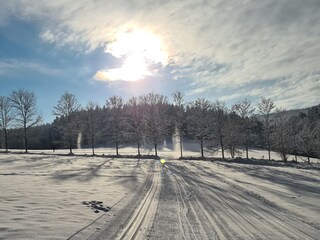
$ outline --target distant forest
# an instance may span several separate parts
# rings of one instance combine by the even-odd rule
[[[72,149],[76,147],[79,132],[82,136],[82,146],[92,148],[93,155],[95,147],[114,147],[118,156],[121,145],[130,144],[137,147],[137,155],[140,155],[140,148],[147,145],[152,146],[156,156],[159,145],[163,143],[165,139],[172,139],[173,135],[179,139],[181,157],[183,157],[183,142],[187,140],[197,141],[199,145],[199,151],[204,158],[204,149],[222,150],[222,157],[235,157],[237,149],[245,149],[247,159],[249,148],[262,148],[269,151],[269,160],[271,150],[278,152],[286,162],[288,154],[299,155],[310,157],[320,157],[320,105],[309,108],[300,113],[294,114],[276,106],[272,99],[262,97],[257,105],[253,106],[249,100],[245,99],[235,104],[229,109],[222,101],[211,101],[199,98],[191,102],[185,102],[183,92],[173,92],[173,102],[169,102],[168,96],[152,93],[130,98],[126,103],[121,97],[114,96],[107,99],[104,105],[100,106],[94,102],[89,102],[85,107],[80,105],[75,95],[65,92],[52,110],[55,120],[49,124],[41,124],[42,120],[38,113],[36,96],[33,92],[26,90],[15,90],[8,96],[0,96],[0,147],[5,151],[12,149],[41,149],[57,149],[68,148],[72,154]]]

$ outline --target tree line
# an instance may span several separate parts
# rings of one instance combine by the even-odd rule
[[[79,133],[83,135],[83,144],[91,148],[94,156],[96,146],[114,146],[116,155],[119,155],[119,149],[122,144],[134,144],[137,149],[137,155],[141,155],[140,149],[144,146],[152,144],[154,155],[158,157],[158,148],[165,140],[174,136],[179,142],[180,157],[183,157],[184,142],[189,139],[199,142],[199,150],[201,157],[205,157],[205,150],[221,150],[223,160],[228,153],[231,158],[235,157],[239,149],[244,149],[249,159],[249,148],[263,148],[268,150],[268,159],[271,159],[270,151],[277,151],[284,161],[288,161],[288,154],[294,154],[296,162],[298,154],[308,157],[320,157],[320,105],[310,108],[307,113],[301,113],[296,116],[289,116],[285,109],[277,108],[273,100],[269,98],[262,97],[259,103],[255,106],[247,99],[242,100],[228,108],[222,101],[210,101],[202,97],[190,102],[185,102],[183,92],[176,91],[172,95],[173,102],[170,102],[168,97],[160,94],[151,93],[131,98],[125,102],[121,97],[113,96],[106,100],[103,106],[91,101],[82,107],[74,94],[65,91],[51,112],[56,117],[52,123],[41,125],[42,119],[37,110],[37,102],[35,94],[30,91],[21,89],[13,91],[9,96],[0,96],[0,122],[1,138],[0,147],[4,148],[6,152],[11,148],[24,148],[26,153],[29,148],[36,149],[53,149],[68,148],[71,154],[76,145]]]

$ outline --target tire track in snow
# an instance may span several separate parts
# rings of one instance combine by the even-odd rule
[[[203,227],[200,222],[198,216],[197,216],[193,207],[192,204],[188,204],[187,201],[184,200],[187,195],[178,182],[175,177],[174,181],[177,193],[179,206],[179,219],[181,219],[182,224],[183,225],[179,228],[183,230],[182,234],[184,235],[186,239],[198,239],[196,234],[195,232],[195,228],[194,224],[192,224],[187,215],[190,208],[194,217],[195,217],[201,228],[203,231]],[[207,236],[206,239],[208,239]]]
[[[184,174],[187,179],[189,178],[189,182],[196,183],[195,187],[199,186],[206,189],[211,189],[208,192],[212,198],[219,201],[223,204],[226,204],[225,207],[229,207],[233,210],[232,215],[234,219],[238,219],[238,223],[247,223],[244,225],[250,225],[258,231],[252,232],[256,237],[252,239],[257,239],[257,234],[262,237],[274,239],[274,238],[289,239],[317,239],[317,235],[320,232],[312,226],[287,213],[279,211],[279,207],[275,208],[271,205],[265,204],[252,196],[238,189],[237,187],[218,176],[215,179],[214,185],[222,188],[227,186],[225,185],[231,185],[230,191],[218,192],[222,195],[220,197],[215,188],[210,188],[205,182],[198,181],[199,177],[185,165],[183,167],[179,166],[181,172],[186,172],[189,174]],[[195,163],[190,163],[198,168],[200,172],[204,172],[202,168],[201,170]],[[252,221],[248,221],[248,216],[255,220],[253,225]],[[308,228],[308,232],[304,230]],[[216,171],[215,174],[219,174]]]
[[[152,224],[154,219],[157,207],[160,192],[161,184],[161,177],[158,165],[158,166],[158,171],[154,171],[153,177],[152,179],[152,183],[140,205],[138,207],[134,213],[133,216],[125,227],[117,237],[116,240],[129,239],[145,239]]]
[[[224,199],[231,199],[234,197],[228,194],[230,193],[226,191],[222,192],[217,190],[217,187],[211,189],[210,186],[204,185],[199,181],[196,181],[197,184],[193,181],[188,178],[192,175],[198,178],[200,177],[195,175],[191,170],[187,168],[183,168],[183,172],[189,172],[185,180],[188,184],[192,185],[192,188],[196,189],[200,187],[204,187],[207,191],[208,196],[212,197],[207,201],[204,197],[202,200],[207,202],[208,209],[220,209],[220,211],[224,213],[219,215],[219,219],[223,221],[224,225],[229,227],[228,231],[233,233],[237,238],[240,232],[242,236],[246,236],[246,239],[261,239],[261,237],[255,233],[258,233],[264,235],[259,229],[259,227],[253,225],[247,218],[248,217],[243,216],[237,208],[241,205],[240,201],[234,201],[239,203],[236,208],[232,206],[233,201],[230,203]],[[238,214],[242,219],[235,218],[234,213]],[[254,232],[250,231],[253,227],[256,231]],[[217,185],[216,181],[214,185]],[[251,228],[247,227],[251,225]],[[269,237],[265,236],[267,239]],[[221,189],[223,189],[220,185]],[[221,194],[216,193],[218,192]],[[219,196],[222,195],[223,197]]]
[[[185,178],[176,168],[172,168],[172,171],[176,174],[174,175],[179,175],[179,180],[176,179],[176,182],[188,188],[189,193],[191,191],[194,196],[194,202],[190,205],[191,207],[193,203],[197,209],[201,210],[198,215],[201,216],[202,214],[202,225],[206,225],[206,228],[205,226],[207,232],[214,231],[214,235],[212,233],[210,236],[210,240],[214,236],[214,239],[231,239],[232,237],[233,236],[229,234],[233,232],[233,235],[236,235],[236,233],[233,229],[229,227],[225,218],[220,217],[216,218],[210,211],[213,207],[208,207],[207,203],[203,201],[204,200],[203,196],[198,196],[200,195],[195,192],[196,187],[188,183]],[[202,239],[204,237],[202,236],[197,236]],[[199,199],[201,199],[202,203],[201,202]],[[209,211],[206,209],[210,209]],[[210,224],[206,223],[209,222]]]
[[[143,182],[137,183],[133,189],[116,203],[115,208],[99,217],[94,222],[84,229],[79,231],[70,238],[68,239],[82,239],[95,240],[116,239],[116,237],[123,229],[123,225],[127,226],[131,218],[137,210],[141,206],[141,202],[146,198],[146,195],[150,194],[150,190],[154,184],[155,170],[154,172],[155,165],[154,161],[149,161],[151,162],[146,162],[141,166],[140,170],[132,168],[132,174],[136,175],[141,173],[144,177]]]
[[[262,225],[265,227],[269,228],[269,232],[275,231],[273,230],[276,229],[283,234],[283,238],[291,237],[288,239],[299,239],[303,238],[314,239],[319,239],[315,236],[317,236],[316,230],[314,226],[307,223],[299,218],[295,215],[283,209],[274,203],[264,199],[262,203],[260,200],[253,196],[257,195],[256,194],[246,190],[239,186],[229,182],[225,180],[224,182],[232,187],[234,190],[230,192],[226,192],[230,198],[232,198],[239,203],[239,207],[244,211],[254,217],[257,215],[263,216],[261,218],[264,222],[268,222],[270,226]],[[246,208],[240,203],[245,203],[248,205],[254,205],[256,208]],[[249,201],[250,198],[244,198],[243,196],[248,194],[256,201]],[[236,195],[242,202],[235,198]],[[266,213],[263,215],[260,213],[262,212]],[[306,230],[308,228],[309,234]],[[313,235],[310,233],[314,233]]]

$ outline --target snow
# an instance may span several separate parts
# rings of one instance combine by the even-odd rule
[[[95,221],[144,182],[149,172],[149,166],[156,160],[141,160],[139,167],[137,159],[115,159],[107,157],[101,157],[103,155],[114,154],[114,149],[99,148],[95,150],[99,157],[90,157],[91,149],[75,149],[74,154],[87,154],[88,156],[80,155],[70,156],[52,155],[52,150],[31,150],[31,154],[19,154],[24,150],[15,150],[8,154],[0,153],[0,188],[1,192],[0,205],[0,239],[67,239],[75,233]],[[167,163],[175,168],[185,166],[198,177],[209,185],[214,186],[215,178],[210,176],[219,176],[224,182],[228,182],[236,189],[253,194],[258,198],[294,213],[298,216],[302,216],[305,221],[316,226],[316,229],[320,229],[320,179],[319,168],[304,169],[281,166],[269,166],[250,164],[231,163],[227,161],[184,161],[172,160],[179,156],[179,152],[174,152],[169,148],[164,148],[159,151],[160,156],[167,158]],[[120,155],[136,154],[136,149],[131,147],[120,148]],[[256,158],[263,155],[267,157],[267,152],[262,150],[251,150],[249,155]],[[199,156],[199,153],[190,150],[185,152],[185,156]],[[56,150],[56,154],[67,154],[69,150]],[[153,154],[152,150],[142,150],[142,154]],[[276,153],[272,153],[272,158],[280,160]],[[93,201],[101,201],[102,205],[97,206]],[[319,162],[318,158],[313,160],[314,163]],[[305,161],[304,157],[298,160]],[[213,156],[219,156],[219,152]]]
[[[184,145],[183,156],[187,158],[190,157],[200,157],[200,146],[193,141],[192,143],[188,142]],[[176,159],[180,157],[180,150],[175,150],[168,144],[170,146],[166,147],[160,145],[158,151],[158,155],[170,159]],[[249,149],[249,158],[257,159],[268,160],[268,151],[261,149]],[[106,156],[110,155],[114,156],[116,152],[115,148],[97,147],[99,148],[95,148],[95,154],[100,156],[104,155]],[[29,150],[29,153],[54,154],[69,154],[69,149],[56,149],[54,153],[52,150]],[[129,146],[123,146],[119,148],[119,155],[128,155],[137,156],[137,148]],[[205,157],[222,158],[221,148],[214,151],[205,149]],[[77,149],[73,149],[73,154],[86,155],[92,155],[92,148],[79,148]],[[142,155],[154,155],[154,150],[151,146],[150,148],[141,148],[140,151]],[[272,150],[271,153],[271,160],[282,161],[280,155]],[[246,154],[245,150],[241,149],[237,149],[236,157],[241,157],[245,158]],[[298,162],[307,162],[307,157],[299,156],[297,158]],[[14,149],[10,149],[10,152],[17,153],[24,153],[24,150]],[[310,163],[320,163],[320,159],[314,158],[310,158]],[[296,156],[288,154],[288,161],[293,161]],[[231,159],[230,154],[225,150],[225,159]],[[0,150],[0,152],[5,150],[4,149]]]
[[[143,168],[136,174],[136,160],[113,160],[101,158],[72,157],[13,154],[3,155],[0,155],[0,187],[1,191],[0,206],[0,239],[65,239],[70,236],[80,228],[97,218],[97,215],[103,214],[103,212],[95,213],[93,210],[81,202],[85,201],[103,201],[104,207],[111,207],[128,193],[136,183],[142,180],[143,176]]]
[[[187,163],[191,171],[202,173],[215,173],[221,175],[227,181],[234,184],[237,187],[244,188],[246,191],[255,193],[256,195],[274,203],[290,211],[303,216],[311,222],[317,224],[320,228],[320,201],[320,178],[319,169],[300,169],[284,167],[275,167],[246,164],[242,164],[222,162],[217,162],[213,164],[210,162],[194,161],[191,163]]]

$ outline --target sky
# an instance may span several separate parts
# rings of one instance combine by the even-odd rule
[[[127,99],[133,96],[153,92],[170,96],[176,90],[184,92],[186,102],[201,98],[224,101],[229,106],[245,98],[250,99],[254,105],[262,96],[272,98],[277,106],[289,109],[312,106],[320,103],[320,0],[207,0],[107,0],[58,0],[52,1],[32,0],[1,1],[0,16],[0,96],[8,96],[12,90],[25,89],[32,91],[36,94],[39,109],[46,123],[53,121],[52,110],[65,90],[76,95],[83,107],[89,101],[94,101],[102,105],[109,96],[117,95]]]

